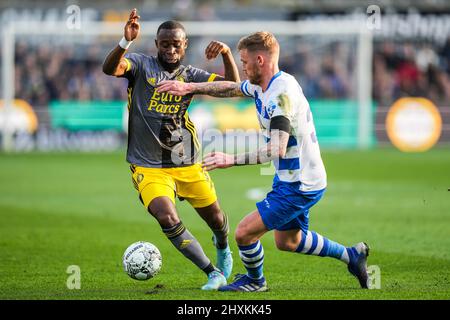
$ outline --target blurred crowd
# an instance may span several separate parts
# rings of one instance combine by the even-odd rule
[[[111,81],[103,74],[101,66],[104,57],[99,46],[89,46],[83,49],[82,53],[77,52],[73,46],[60,46],[56,47],[49,45],[31,46],[24,42],[19,42],[16,47],[15,64],[15,97],[26,100],[36,107],[45,106],[52,100],[77,100],[81,101],[92,100],[113,100],[126,98],[126,80],[118,81]]]
[[[126,100],[127,79],[113,79],[103,74],[102,65],[105,56],[114,45],[64,46],[53,46],[49,44],[31,45],[27,42],[20,42],[16,44],[15,58],[15,96],[25,100],[35,107],[45,107],[53,100]],[[389,105],[398,98],[404,96],[419,96],[428,97],[437,104],[450,105],[450,39],[445,46],[439,47],[422,43],[374,42],[373,68],[373,98],[378,105]],[[296,76],[308,99],[356,99],[358,89],[356,63],[356,46],[350,42],[329,42],[324,44],[307,41],[289,42],[281,42],[282,52],[280,60],[281,69]],[[205,45],[202,41],[192,42],[186,58],[186,63],[215,72],[223,73],[220,59],[213,64],[207,62],[202,54]],[[143,50],[147,55],[155,54],[154,47]],[[195,44],[202,49],[196,50]]]
[[[399,44],[392,42],[383,42],[375,47],[373,63],[373,96],[376,101],[381,104],[388,104],[394,99],[404,96],[417,96],[426,97],[438,104],[450,106],[450,38],[445,45],[441,49],[436,49],[430,44],[423,43],[416,45],[411,43]]]
[[[309,99],[351,99],[356,98],[357,90],[355,68],[356,47],[354,42],[319,41],[312,39],[305,41],[301,39],[290,44],[291,48],[285,49],[281,51],[280,62],[280,68],[294,75],[302,87],[305,96]],[[290,43],[283,44],[288,47]],[[282,42],[281,47],[284,47]]]

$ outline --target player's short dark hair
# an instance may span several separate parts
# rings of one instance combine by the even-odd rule
[[[186,34],[185,28],[184,27],[180,22],[172,20],[171,20],[163,22],[158,28],[157,31],[157,35],[159,34],[160,30],[164,30],[163,29],[167,30],[180,29]]]

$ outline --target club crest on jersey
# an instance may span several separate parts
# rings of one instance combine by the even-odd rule
[[[177,80],[181,82],[185,82],[185,78],[184,80],[183,76],[179,75],[181,76],[177,76],[176,79]]]
[[[276,104],[272,101],[270,101],[268,107],[266,109],[267,113],[269,116],[271,118],[275,110],[276,106]]]
[[[152,85],[153,86],[157,85],[156,84],[156,78],[152,78],[154,77],[150,78],[147,79],[148,83]]]

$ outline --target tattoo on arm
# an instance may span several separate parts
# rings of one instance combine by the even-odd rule
[[[255,151],[235,155],[234,160],[234,165],[241,165],[260,164],[265,163],[284,156],[286,152],[286,149],[289,138],[289,134],[283,131],[277,130],[273,130],[271,133],[271,141]]]
[[[274,149],[270,143],[255,151],[235,155],[234,161],[234,165],[245,165],[260,164],[268,162],[278,157],[278,153]]]
[[[240,84],[238,83],[227,81],[217,81],[219,82],[199,83],[195,83],[195,88],[193,92],[195,94],[204,94],[216,97],[240,97],[244,96],[240,89]]]

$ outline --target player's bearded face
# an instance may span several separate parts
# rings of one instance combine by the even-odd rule
[[[250,82],[250,83],[259,85],[261,84],[262,76],[262,72],[259,68],[257,64],[253,62],[253,65],[248,69],[250,69],[247,73],[248,78]]]
[[[158,35],[156,40],[156,44],[158,51],[158,59],[162,66],[168,71],[173,71],[177,69],[180,65],[185,55],[185,51],[187,47],[188,41],[185,34],[183,30],[179,29],[168,30],[163,28]]]
[[[250,83],[254,84],[259,85],[262,79],[262,72],[258,65],[256,57],[257,55],[254,53],[247,52],[249,51],[245,49],[240,51],[241,60],[244,74],[245,74],[250,82]]]

